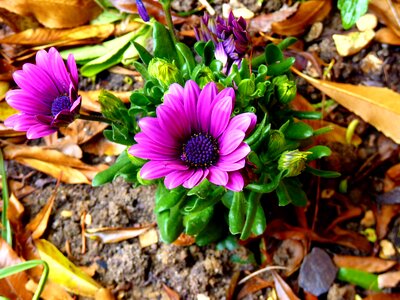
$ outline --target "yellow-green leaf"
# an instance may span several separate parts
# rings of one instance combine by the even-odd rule
[[[70,261],[51,243],[43,239],[35,240],[35,244],[38,250],[40,256],[49,266],[49,279],[54,282],[62,286],[67,290],[73,293],[82,296],[91,297],[95,298],[96,293],[103,287]]]
[[[3,121],[12,115],[13,115],[19,112],[13,108],[10,106],[9,106],[7,102],[3,101],[1,102],[0,103],[0,121]]]
[[[400,94],[393,91],[387,88],[364,86],[333,82],[315,79],[300,72],[294,69],[294,72],[306,80],[311,84],[348,109],[353,112],[372,125],[389,137],[393,139],[396,143],[400,143],[400,128],[396,125],[400,123]]]

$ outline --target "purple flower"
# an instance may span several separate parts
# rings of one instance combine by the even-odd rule
[[[169,93],[164,96],[164,103],[157,108],[155,117],[145,117],[138,122],[142,131],[135,136],[136,144],[131,146],[128,152],[134,156],[150,160],[141,169],[141,176],[145,179],[155,179],[165,177],[165,186],[169,189],[182,185],[187,188],[191,188],[197,185],[206,178],[211,182],[234,191],[241,191],[244,186],[244,180],[240,171],[245,165],[245,159],[251,148],[243,141],[245,137],[254,127],[256,123],[256,116],[252,113],[244,113],[231,118],[235,100],[235,94],[233,88],[224,88],[219,94],[215,82],[209,83],[201,90],[195,82],[191,80],[186,83],[185,88],[175,83],[170,86]]]
[[[232,64],[236,64],[239,66],[242,59],[245,55],[250,45],[250,38],[247,31],[247,26],[246,21],[241,17],[236,20],[232,12],[231,12],[227,21],[219,16],[215,19],[211,18],[207,13],[203,17],[199,29],[195,27],[195,32],[197,40],[202,41],[207,41],[212,40],[216,48],[215,57],[223,63],[226,68],[231,66]]]
[[[78,83],[78,70],[73,56],[69,55],[66,65],[64,63],[60,55],[55,48],[51,48],[48,53],[44,50],[39,51],[36,56],[36,64],[27,63],[23,65],[23,69],[14,73],[13,77],[20,89],[12,90],[6,94],[6,100],[9,105],[15,109],[20,111],[20,113],[12,116],[5,120],[5,125],[19,131],[27,131],[27,138],[32,139],[42,137],[53,133],[57,131],[58,127],[66,126],[74,120],[79,111],[81,102],[81,97],[77,95]]]

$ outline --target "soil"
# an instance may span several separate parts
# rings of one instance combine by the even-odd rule
[[[111,287],[118,299],[168,299],[164,285],[173,289],[184,299],[225,299],[227,289],[235,272],[243,270],[255,271],[258,267],[247,262],[250,255],[248,248],[240,247],[235,250],[218,250],[215,244],[207,247],[166,245],[162,241],[142,249],[137,238],[113,244],[104,244],[87,238],[87,251],[81,254],[82,244],[80,218],[83,211],[92,217],[92,228],[107,226],[118,227],[139,226],[155,222],[153,211],[154,205],[154,187],[148,186],[133,188],[122,180],[118,180],[113,183],[94,188],[88,185],[60,185],[51,219],[44,237],[50,241],[65,254],[68,243],[71,250],[69,258],[76,264],[82,266],[98,265],[94,278],[107,287]],[[338,32],[343,32],[339,15],[336,11],[324,21],[324,27],[321,37],[307,44],[306,49],[316,52],[326,63],[335,58],[334,76],[337,81],[359,84],[385,86],[400,91],[400,65],[393,62],[400,61],[400,48],[374,43],[355,55],[347,58],[339,57],[335,49],[331,35]],[[382,193],[382,180],[386,166],[397,154],[395,145],[366,123],[362,122],[357,131],[365,142],[356,150],[350,146],[331,145],[337,160],[326,161],[326,164],[339,169],[347,175],[355,174],[360,167],[371,154],[379,150],[380,145],[384,142],[392,146],[392,155],[383,161],[360,181],[356,182],[350,187],[349,198],[356,205],[371,205],[365,198],[371,199],[371,194]],[[28,218],[34,216],[46,202],[55,187],[55,180],[42,174],[36,173],[26,182],[38,188],[34,193],[22,199],[26,209]],[[86,78],[81,83],[82,87],[89,89],[106,88],[112,90],[128,90],[133,88],[124,81],[124,76],[106,73],[99,75],[95,84]],[[373,53],[384,62],[382,70],[374,73],[366,73],[361,70],[360,62],[368,53]],[[334,285],[328,295],[319,299],[353,299],[355,291],[348,286]],[[256,13],[274,11],[281,7],[283,1],[267,1],[261,9],[256,4],[257,0],[243,2],[248,8],[255,7]],[[339,106],[330,117],[336,123],[346,126],[355,116]],[[298,79],[300,92],[310,100],[320,100],[321,94],[303,81]],[[33,171],[9,161],[8,168],[15,176]],[[174,10],[187,11],[193,8],[193,1],[174,1]],[[284,263],[291,259],[290,251],[282,251],[273,259],[278,263]],[[342,247],[330,247],[330,252],[343,253],[349,251]],[[266,299],[261,293],[257,293],[244,299]],[[222,1],[215,1],[215,8],[219,11]],[[73,212],[70,217],[63,217],[65,211]],[[237,263],[235,258],[239,257],[246,263]],[[281,213],[285,214],[285,210],[272,205]],[[343,164],[342,158],[348,158]],[[394,241],[397,234],[392,234]]]

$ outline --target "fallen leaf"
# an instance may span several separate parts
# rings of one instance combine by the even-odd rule
[[[323,0],[312,0],[310,1],[302,2],[299,7],[296,13],[290,18],[286,20],[279,22],[272,23],[272,31],[275,33],[286,36],[296,36],[301,34],[305,32],[308,26],[318,21],[322,21],[329,13],[331,11],[332,5],[330,0],[325,1]]]
[[[368,4],[368,8],[377,15],[381,22],[385,24],[400,38],[400,25],[399,21],[400,11],[400,3],[396,3],[395,1],[391,1],[392,8],[389,4],[389,1],[379,0],[371,0]],[[393,9],[395,12],[394,14]]]
[[[247,281],[246,282],[243,287],[238,294],[237,299],[241,299],[247,297],[245,296],[251,295],[262,289],[269,287],[273,287],[274,285],[273,281],[268,281],[256,276],[252,278]]]
[[[60,132],[65,136],[69,136],[70,138],[69,140],[78,145],[80,145],[87,142],[100,133],[110,125],[102,122],[91,121],[85,120],[76,120],[67,127],[60,128]]]
[[[49,28],[60,28],[75,27],[84,24],[97,16],[101,12],[101,8],[97,5],[95,1],[91,0],[44,0],[40,1],[34,0],[15,0],[11,1],[7,0],[0,0],[0,7],[4,8],[10,11],[23,16],[29,16],[33,15],[40,23]]]
[[[396,33],[394,33],[394,31],[387,27],[386,27],[378,30],[375,35],[375,39],[377,42],[387,44],[400,46],[400,36],[396,35]]]
[[[112,142],[101,136],[102,137],[97,137],[93,139],[89,142],[82,145],[82,150],[87,153],[93,154],[97,156],[101,156],[105,155],[112,156],[117,156],[123,152],[126,148],[126,146],[118,143]]]
[[[66,290],[59,285],[47,280],[43,290],[40,296],[41,299],[48,300],[73,300],[73,299]],[[38,284],[32,280],[29,280],[26,285],[26,288],[33,293],[37,290]]]
[[[366,296],[368,297],[363,298],[363,300],[400,300],[400,294],[396,294],[380,293],[375,293],[377,294],[373,294]]]
[[[271,29],[272,23],[281,21],[285,20],[297,11],[299,2],[295,2],[295,4],[291,6],[285,4],[277,11],[272,13],[266,14],[260,14],[249,21],[249,32],[269,32]]]
[[[376,213],[376,231],[378,240],[380,240],[384,238],[387,234],[389,229],[388,226],[394,217],[399,215],[400,210],[400,206],[399,204],[396,204],[392,205],[381,205],[378,209]]]
[[[33,240],[40,238],[43,234],[47,227],[48,221],[53,207],[60,181],[59,179],[51,195],[46,204],[32,220],[27,224],[26,229],[33,233],[31,235]]]
[[[82,98],[82,109],[89,111],[96,112],[101,112],[101,108],[99,103],[98,100],[99,95],[101,91],[99,90],[95,90],[91,91],[79,91],[79,94]],[[112,91],[112,94],[121,99],[121,101],[125,103],[129,103],[132,92],[131,91],[127,92],[124,92]]]
[[[4,148],[4,155],[5,159],[12,159],[18,162],[43,172],[55,178],[58,178],[62,172],[61,181],[67,183],[83,183],[90,184],[91,179],[100,171],[101,171],[109,167],[103,164],[92,166],[84,163],[78,159],[68,156],[56,150],[47,149],[40,147],[33,147],[18,145],[9,145]]]
[[[187,234],[185,233],[181,233],[177,239],[171,244],[173,244],[177,246],[189,246],[195,243],[195,237]]]
[[[394,272],[389,272],[382,274],[378,275],[378,284],[379,288],[395,288],[398,284],[400,281],[400,271],[392,271]]]
[[[18,69],[12,65],[8,60],[1,58],[0,61],[0,80],[5,81],[10,81],[13,79],[12,74]]]
[[[0,295],[6,297],[13,299],[30,300],[32,299],[33,294],[26,289],[25,286],[29,279],[28,274],[24,271],[7,277],[0,280]],[[6,241],[0,238],[0,269],[18,264],[25,261],[17,255],[12,248],[8,245]]]
[[[162,283],[163,289],[167,295],[168,299],[171,300],[180,300],[180,295],[175,291],[163,283],[163,285]]]
[[[7,219],[13,224],[18,223],[20,218],[22,215],[24,211],[24,207],[21,203],[16,197],[13,193],[11,193],[9,199],[9,204],[7,214]]]
[[[302,265],[300,269],[299,278],[299,284],[303,289],[312,294],[316,296],[320,296],[322,294],[327,292],[334,281],[338,270],[327,253],[323,250],[317,247],[314,247],[311,252],[304,259]]]
[[[292,289],[290,287],[282,278],[276,271],[272,270],[271,272],[274,282],[275,289],[278,297],[278,299],[293,300],[301,300],[294,293]]]
[[[388,260],[381,259],[377,257],[363,257],[359,256],[341,255],[334,255],[333,259],[337,267],[344,268],[349,268],[356,269],[367,272],[372,273],[378,273],[386,271],[395,265],[396,265],[396,261]]]
[[[396,143],[400,143],[400,128],[392,125],[400,122],[400,94],[393,91],[387,88],[364,86],[360,86],[315,79],[302,73],[295,69],[292,69],[295,73],[326,94],[345,107],[359,116],[389,137],[393,139]]]
[[[0,121],[4,121],[5,120],[12,115],[13,115],[19,112],[13,108],[10,106],[9,106],[7,102],[3,101],[1,101],[0,104]]]
[[[344,34],[333,34],[332,38],[334,41],[338,54],[343,57],[353,55],[359,52],[366,47],[373,40],[375,36],[375,32],[371,29],[361,32],[352,32]]]
[[[114,228],[110,227],[86,229],[85,235],[91,239],[100,241],[104,243],[115,243],[136,237],[142,234],[154,226],[154,224],[144,225],[139,227],[125,228],[120,228],[116,227]]]
[[[34,241],[37,248],[41,259],[47,262],[49,266],[49,279],[54,282],[62,286],[67,290],[77,295],[89,297],[94,297],[98,291],[103,287],[98,283],[67,259],[54,245],[47,241],[42,239]]]
[[[9,180],[9,186],[12,193],[13,194],[14,194],[17,199],[22,198],[30,194],[34,191],[35,191],[35,188],[29,185],[25,185],[22,182],[14,180]]]
[[[107,288],[101,288],[95,295],[95,300],[113,300],[115,299],[113,295],[111,290]]]

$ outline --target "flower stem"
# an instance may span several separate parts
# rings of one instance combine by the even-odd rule
[[[266,60],[265,53],[263,53],[259,55],[253,58],[252,57],[251,64],[252,68],[255,69],[260,65],[266,62]]]
[[[77,118],[79,119],[93,121],[103,122],[105,123],[112,124],[113,122],[109,119],[106,118],[102,116],[86,115],[79,114]]]
[[[176,37],[174,31],[174,27],[171,14],[171,5],[170,1],[165,1],[161,3],[165,14],[166,19],[170,33],[172,39],[175,45],[177,42]]]

